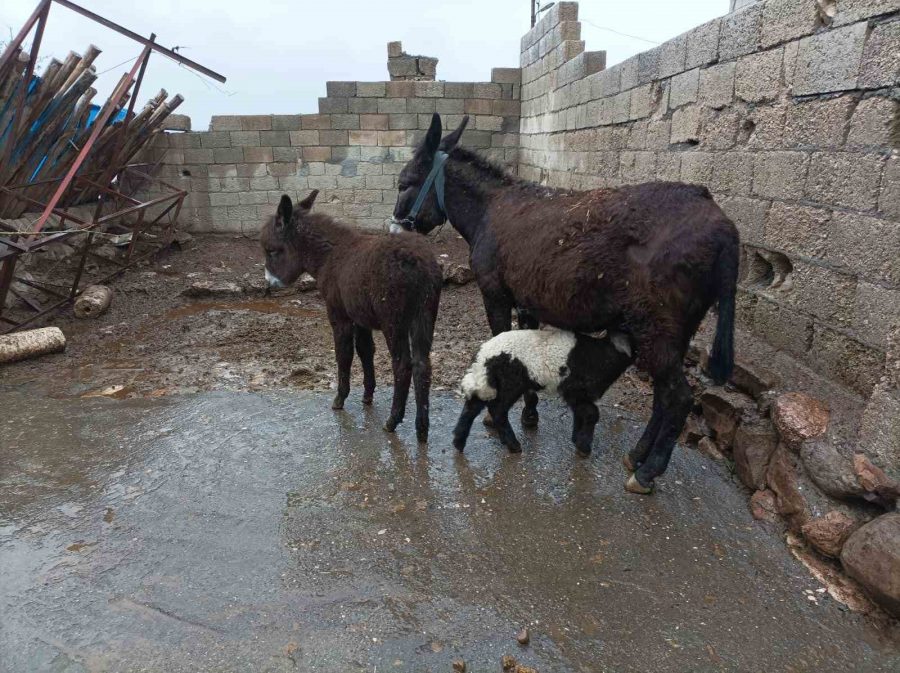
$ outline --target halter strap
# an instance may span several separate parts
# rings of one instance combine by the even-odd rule
[[[448,153],[441,151],[437,151],[434,157],[432,167],[418,194],[413,206],[405,220],[413,224],[417,217],[433,185],[435,191],[438,207],[446,218],[446,212],[444,200],[445,173],[444,168],[445,164],[449,157]]]

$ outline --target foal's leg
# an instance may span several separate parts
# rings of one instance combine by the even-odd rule
[[[367,405],[372,404],[374,391],[376,386],[374,364],[374,360],[375,346],[371,330],[356,324],[354,331],[354,338],[356,351],[362,365],[364,386],[363,403]]]
[[[456,449],[460,451],[464,450],[470,430],[475,418],[479,415],[484,408],[486,403],[476,396],[474,396],[466,401],[453,433],[453,444]]]
[[[384,332],[388,348],[391,354],[394,379],[394,386],[393,397],[390,415],[384,426],[386,431],[393,432],[404,417],[412,373],[409,343],[409,335],[404,331],[389,330]]]
[[[434,327],[434,323],[437,311],[437,303],[428,308],[423,307],[423,312],[414,318],[410,328],[410,342],[412,358],[412,372],[416,404],[416,417],[415,424],[418,442],[426,442],[429,430],[429,398],[432,375],[432,369],[430,356]]]
[[[663,417],[663,412],[660,395],[654,394],[651,417],[640,439],[637,443],[626,455],[623,459],[623,463],[628,471],[632,473],[640,467],[646,459],[660,430]]]
[[[521,417],[521,422],[524,427],[532,428],[538,426],[539,418],[537,407],[538,401],[538,394],[530,390],[525,392],[524,397],[524,406]],[[539,329],[539,321],[524,310],[517,313],[519,329]]]
[[[335,352],[338,371],[337,376],[337,392],[331,407],[336,410],[343,409],[344,402],[349,393],[350,385],[350,377],[353,355],[354,328],[353,323],[348,320],[331,319],[335,348]]]
[[[662,411],[659,430],[646,460],[629,479],[626,484],[626,489],[634,493],[647,494],[652,491],[654,479],[666,470],[675,443],[682,430],[693,403],[693,394],[680,365],[656,376],[654,382],[654,395],[659,396]]]

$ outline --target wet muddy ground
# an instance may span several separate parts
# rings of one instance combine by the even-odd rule
[[[332,339],[322,303],[315,291],[263,297],[261,259],[254,240],[222,237],[205,239],[118,279],[111,311],[94,321],[78,321],[63,312],[53,320],[69,337],[67,352],[3,368],[0,378],[0,673],[27,671],[381,671],[450,672],[455,658],[467,661],[468,671],[499,671],[503,654],[543,671],[894,671],[900,669],[897,626],[849,612],[788,552],[777,529],[751,520],[742,491],[726,466],[680,448],[656,495],[646,499],[624,493],[620,456],[637,438],[650,407],[648,386],[630,372],[604,397],[593,457],[579,460],[569,444],[569,413],[552,400],[542,400],[539,431],[519,431],[525,453],[511,457],[479,423],[463,458],[450,448],[449,434],[460,405],[452,392],[488,330],[476,285],[445,285],[435,339],[431,442],[418,447],[409,420],[395,437],[380,430],[389,403],[390,367],[385,348],[376,335],[379,392],[372,410],[361,408],[359,366],[345,413],[329,410],[334,374]],[[187,298],[181,292],[197,281],[235,284],[244,289],[236,295]],[[466,248],[453,232],[445,231],[434,247],[447,261],[465,262]],[[523,648],[514,637],[526,625],[532,642]]]
[[[0,485],[0,671],[183,671],[450,672],[455,659],[465,659],[469,671],[498,671],[504,654],[542,671],[897,671],[900,664],[895,632],[842,609],[790,555],[776,535],[752,520],[728,473],[692,451],[678,451],[654,498],[625,494],[620,454],[639,435],[640,421],[604,406],[593,457],[580,460],[565,440],[570,423],[566,410],[546,401],[540,431],[522,434],[524,453],[509,456],[485,430],[476,432],[462,457],[443,440],[459,409],[455,397],[440,393],[433,402],[434,441],[419,447],[409,422],[393,437],[380,430],[388,402],[383,392],[372,409],[363,409],[356,390],[343,413],[329,410],[330,394],[301,392],[209,393],[132,400],[28,398],[7,389],[0,398],[7,415],[0,429],[11,440],[3,454]],[[41,432],[18,432],[18,421],[40,424]],[[518,645],[516,635],[523,626],[530,630],[530,645]]]

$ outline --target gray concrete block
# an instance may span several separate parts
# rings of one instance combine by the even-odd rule
[[[784,128],[784,143],[786,147],[835,148],[842,146],[846,138],[848,123],[855,101],[849,95],[835,98],[811,99],[788,106]]]
[[[681,170],[681,180],[687,183],[708,185],[711,177],[713,168],[713,154],[706,152],[691,151],[682,153]],[[673,142],[682,142],[677,140],[673,140]]]
[[[379,99],[377,102],[378,113],[382,114],[393,113],[407,113],[407,99],[403,98],[387,98],[385,99]]]
[[[687,39],[685,69],[688,69],[713,63],[719,58],[718,47],[722,19],[717,18],[691,30],[687,34]]]
[[[259,131],[259,141],[261,146],[284,147],[290,147],[290,132],[282,130],[276,131]]]
[[[772,203],[763,199],[732,196],[717,200],[725,213],[738,229],[743,243],[762,243],[764,236],[764,228],[768,211]],[[688,153],[683,156],[682,163],[682,173],[684,176],[684,160],[693,153]]]
[[[862,211],[874,209],[878,202],[881,177],[886,157],[876,154],[869,154],[842,152],[817,152],[812,155],[806,189],[807,197],[814,201],[850,208]]]
[[[334,113],[348,113],[349,109],[349,98],[323,97],[318,98],[318,111],[323,114]]]
[[[884,368],[884,352],[859,340],[843,330],[836,329],[816,321],[814,325],[812,343],[807,360],[818,372],[831,379],[842,383],[866,398],[870,395]]]
[[[736,67],[736,63],[732,61],[706,68],[700,71],[698,100],[703,105],[714,108],[721,108],[731,104],[734,93],[734,82]]]
[[[838,26],[844,25],[872,17],[891,13],[900,10],[900,0],[844,0],[836,4],[836,11],[833,21],[833,25]]]
[[[753,180],[753,194],[764,198],[799,200],[803,198],[809,164],[809,156],[802,152],[778,151],[756,153]]]
[[[289,132],[290,140],[291,147],[313,146],[319,144],[319,130],[300,130]]]
[[[703,107],[701,115],[701,122],[700,145],[707,150],[726,150],[734,147],[738,136],[738,130],[743,120],[742,115],[736,110],[729,108],[718,110]]]
[[[783,56],[783,48],[779,48],[743,56],[738,60],[735,76],[735,96],[745,101],[755,103],[776,98],[778,96],[781,84]]]
[[[301,114],[301,129],[304,130],[331,129],[331,119],[330,115],[324,114]]]
[[[684,71],[685,69],[687,41],[687,34],[682,34],[665,42],[658,47],[658,65],[657,78],[663,78],[670,77]]]
[[[279,131],[298,131],[301,127],[300,115],[272,115],[272,130]]]
[[[828,228],[832,213],[826,209],[774,201],[766,214],[763,242],[767,246],[781,250],[792,256],[797,255],[818,258],[825,258],[829,235]]]
[[[521,68],[492,68],[491,75],[491,81],[496,83],[521,84]]]
[[[696,68],[678,75],[672,78],[669,93],[669,108],[674,109],[690,103],[696,102],[698,97],[700,70]]]
[[[853,89],[857,86],[867,29],[866,24],[857,24],[804,38],[800,42],[794,78],[793,91],[794,95],[806,95]]]
[[[831,263],[845,268],[852,273],[875,282],[895,284],[900,283],[900,222],[840,211],[835,211],[828,227],[828,236],[826,258]]]
[[[328,97],[352,97],[356,95],[357,86],[357,82],[353,81],[328,81],[326,84],[326,92]]]
[[[745,152],[723,152],[714,154],[712,174],[708,185],[714,195],[725,194],[737,196],[749,196],[753,173],[754,154]]]
[[[407,100],[407,107],[406,111],[409,113],[426,114],[430,114],[436,111],[438,103],[445,99],[440,98],[411,98]]]
[[[212,115],[210,123],[210,131],[237,131],[241,130],[241,124],[240,117],[235,115]]]
[[[348,111],[355,114],[361,114],[376,113],[378,110],[378,103],[379,99],[375,98],[349,98]]]
[[[217,148],[213,150],[213,160],[215,164],[224,164],[239,163],[243,161],[243,150],[239,147],[232,148]]]
[[[642,84],[650,82],[658,78],[659,70],[659,62],[660,48],[656,47],[637,55],[638,62],[637,65],[637,84]]]
[[[232,147],[260,146],[260,131],[235,131],[230,133],[230,142]]]
[[[885,167],[882,191],[879,200],[878,209],[883,215],[900,220],[900,157],[895,151],[887,161]]]
[[[231,140],[230,133],[226,131],[218,131],[216,132],[204,132],[196,134],[199,136],[202,148],[208,148],[210,149],[231,147]]]
[[[360,124],[359,115],[355,114],[333,114],[331,117],[331,125],[333,129],[339,130],[360,129]]]
[[[890,22],[877,25],[872,30],[866,42],[858,81],[858,85],[862,88],[876,88],[890,86],[896,86],[900,79],[900,20],[895,20]]]
[[[271,130],[272,126],[272,115],[243,115],[241,118],[241,126],[243,131],[254,131]]]
[[[882,349],[888,349],[888,340],[892,325],[900,325],[900,290],[861,281],[857,285],[857,291],[854,303],[854,313],[851,323],[851,330],[864,341]],[[900,415],[894,423],[898,426],[896,431],[900,434]]]
[[[672,116],[671,135],[671,143],[699,142],[700,121],[699,106],[695,105],[680,108],[674,112]]]
[[[356,82],[356,95],[362,97],[384,97],[386,94],[386,87],[385,82]]]
[[[820,25],[819,11],[816,3],[809,0],[767,0],[764,5],[761,33],[761,46],[765,48],[813,33]]]
[[[853,113],[850,123],[846,144],[847,148],[862,149],[889,148],[897,144],[900,139],[900,101],[883,96],[873,96],[860,101]]]
[[[727,61],[754,52],[759,48],[764,3],[756,3],[722,18],[721,31],[719,42],[719,55],[720,61]]]

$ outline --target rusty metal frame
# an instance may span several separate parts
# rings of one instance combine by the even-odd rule
[[[137,225],[133,228],[124,266],[98,282],[109,279],[146,255],[134,256],[142,231],[153,226],[174,209],[168,237],[180,213],[186,192],[161,181],[173,193],[143,203],[110,187],[115,176],[121,180],[125,171],[134,172],[148,179],[155,179],[133,166],[111,166],[95,182],[77,174],[112,115],[121,107],[134,84],[123,125],[127,126],[130,121],[151,53],[155,51],[185,66],[223,83],[225,77],[171,50],[157,44],[155,33],[147,38],[68,0],[40,0],[33,13],[0,57],[0,77],[4,74],[29,34],[35,29],[23,86],[19,89],[16,112],[11,125],[11,136],[0,158],[0,165],[5,164],[22,121],[28,85],[32,79],[51,5],[55,3],[136,41],[144,47],[131,70],[122,77],[94,122],[91,133],[64,177],[43,182],[60,182],[50,201],[43,203],[16,193],[16,189],[32,185],[0,186],[0,190],[43,209],[31,232],[17,233],[0,238],[0,332],[21,328],[76,297],[80,291],[80,280],[98,228],[114,219],[137,213]],[[51,242],[88,232],[75,278],[67,297],[49,307],[41,309],[33,302],[25,301],[37,314],[24,321],[16,321],[4,316],[5,302],[15,279],[15,267],[19,256],[35,251]],[[90,185],[100,194],[92,222],[85,222],[59,207],[60,200],[75,183]],[[60,224],[71,221],[80,227],[48,236],[35,237],[42,230],[50,216],[56,214],[60,219]],[[101,217],[102,207],[110,197],[131,202],[132,206]],[[150,223],[144,221],[147,208],[172,200],[171,204]],[[3,330],[2,323],[12,324],[12,328]]]

